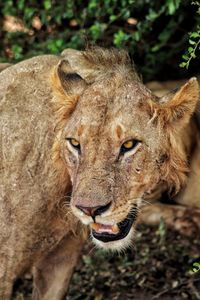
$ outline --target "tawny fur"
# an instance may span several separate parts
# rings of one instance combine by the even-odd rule
[[[66,98],[66,93],[64,79],[60,78],[60,82],[54,79],[54,102],[62,107],[60,124],[64,124],[67,115],[69,120],[60,136],[67,137],[72,137],[80,141],[82,153],[79,157],[67,143],[59,149],[62,158],[66,161],[73,185],[73,191],[71,205],[74,214],[81,219],[84,224],[89,224],[93,220],[78,210],[77,206],[93,207],[112,203],[110,210],[101,216],[97,216],[96,221],[105,224],[114,224],[123,220],[133,204],[147,197],[155,200],[167,191],[173,195],[177,195],[174,201],[181,202],[183,192],[189,182],[188,177],[192,175],[191,163],[194,145],[198,150],[199,130],[194,114],[199,98],[199,89],[197,81],[194,77],[184,85],[176,92],[172,92],[161,98],[155,97],[141,82],[125,51],[94,49],[82,52],[70,49],[64,50],[63,55],[69,55],[68,62],[72,70],[81,76],[85,84],[79,99],[75,99],[74,102],[68,101],[68,105],[62,106]],[[121,166],[116,160],[122,141],[130,138],[142,139],[143,145],[137,153],[122,161]],[[198,196],[192,202],[196,207],[200,207]],[[99,243],[104,247],[109,246]],[[109,247],[116,248],[113,244]],[[131,240],[130,234],[127,239]],[[154,198],[156,192],[158,197]],[[120,242],[121,247],[124,242]]]
[[[96,207],[111,203],[110,208],[103,214],[96,216],[96,222],[106,224],[115,224],[123,221],[134,204],[140,209],[142,201],[148,196],[158,198],[162,192],[170,190],[179,193],[176,199],[180,203],[184,199],[184,204],[191,206],[183,195],[194,186],[190,176],[197,182],[195,188],[199,189],[197,169],[193,175],[194,159],[199,160],[199,133],[197,124],[193,116],[199,97],[198,82],[193,78],[177,92],[160,99],[144,86],[131,64],[126,52],[115,50],[104,50],[98,48],[83,52],[70,49],[64,51],[61,57],[51,56],[42,56],[31,59],[10,67],[0,74],[0,176],[1,180],[0,185],[0,299],[5,300],[10,298],[14,280],[27,269],[33,268],[34,280],[33,299],[49,299],[50,294],[56,300],[62,299],[85,238],[86,232],[79,222],[78,218],[85,224],[92,222],[92,218],[79,211],[77,206]],[[122,143],[129,139],[136,139],[140,141],[136,152],[119,157],[119,151]],[[127,237],[118,242],[100,246],[118,250],[131,243],[134,233],[133,227]],[[70,146],[65,138],[75,138],[81,143],[81,155]],[[191,205],[200,208],[198,195]],[[195,156],[193,151],[194,145],[197,150]]]
[[[59,245],[63,239],[69,237],[69,242],[73,252],[69,253],[66,241],[66,259],[60,258],[64,268],[68,259],[68,266],[72,269],[78,256],[79,249],[83,243],[84,235],[78,220],[72,214],[68,205],[69,201],[67,194],[72,188],[66,168],[55,166],[52,158],[54,154],[53,146],[56,142],[57,132],[55,125],[57,121],[54,115],[54,108],[52,103],[50,75],[56,64],[60,61],[60,57],[52,56],[41,56],[22,62],[3,71],[0,75],[0,176],[0,259],[0,300],[10,299],[13,282],[26,270],[30,270],[32,267],[42,265],[44,260],[49,256],[49,266],[52,270],[48,276],[54,277],[54,271],[57,267],[50,258],[55,248],[59,250]],[[68,275],[63,274],[64,285],[60,293],[60,287],[54,288],[55,297],[52,299],[61,299],[67,288],[67,275],[70,279],[70,271]],[[34,293],[36,299],[47,299],[45,289],[50,288],[51,279],[43,285],[44,294],[40,291]],[[40,271],[39,282],[43,275]],[[38,279],[37,270],[34,274]],[[76,236],[75,241],[70,236]],[[80,242],[77,247],[77,238]],[[37,285],[34,290],[38,290]]]

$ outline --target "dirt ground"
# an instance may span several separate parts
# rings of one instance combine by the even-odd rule
[[[120,254],[107,253],[97,249],[90,243],[85,247],[83,255],[75,271],[66,300],[172,300],[170,299],[181,300],[187,299],[194,300],[200,300],[200,272],[193,272],[193,263],[200,261],[200,236],[197,235],[188,237],[183,236],[174,231],[167,229],[162,221],[158,227],[152,228],[140,225],[136,234],[136,241],[132,248],[125,252]],[[18,300],[28,299],[31,291],[31,278],[26,274],[26,278],[17,282],[13,299]]]

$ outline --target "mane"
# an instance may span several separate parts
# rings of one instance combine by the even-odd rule
[[[80,51],[69,49],[64,50],[61,57],[68,61],[71,70],[72,70],[78,74],[89,84],[102,79],[114,78],[118,78],[119,75],[122,80],[126,77],[130,77],[134,80],[139,80],[139,78],[127,51],[115,49],[106,49],[98,47],[91,47],[84,51]],[[66,167],[61,156],[61,145],[60,143],[62,131],[69,116],[75,107],[78,100],[78,95],[69,95],[65,93],[62,87],[55,68],[50,77],[53,95],[52,99],[52,103],[55,116],[55,131],[57,136],[52,149],[52,158],[57,171],[58,171],[60,180],[60,186],[64,186],[66,181],[66,176],[68,176]]]
[[[83,57],[85,60],[85,65],[89,64],[93,69],[94,67],[101,68],[112,69],[112,70],[122,66],[128,68],[126,69],[130,69],[131,61],[127,51],[123,50],[119,50],[114,48],[108,49],[106,49],[98,47],[87,48],[83,53]]]
[[[64,50],[62,54],[69,62],[73,70],[74,70],[83,78],[89,83],[103,79],[107,77],[114,76],[130,77],[134,80],[139,80],[139,77],[137,73],[133,62],[132,62],[128,53],[126,50],[121,50],[114,48],[110,48],[108,49],[94,46],[96,47],[90,47],[83,51],[77,51],[72,49],[68,49]]]

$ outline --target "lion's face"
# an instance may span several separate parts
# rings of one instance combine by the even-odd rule
[[[134,229],[144,194],[151,192],[162,181],[179,189],[185,179],[185,174],[187,170],[184,150],[184,142],[179,138],[179,134],[184,128],[188,121],[196,102],[198,93],[194,96],[193,91],[197,81],[192,80],[188,83],[177,93],[161,99],[160,103],[144,86],[138,79],[134,80],[134,76],[111,75],[107,78],[103,75],[91,84],[86,84],[80,75],[61,70],[59,74],[61,82],[65,80],[62,86],[67,91],[68,105],[73,101],[70,97],[72,82],[74,90],[79,89],[79,96],[69,113],[61,137],[61,155],[66,164],[71,178],[73,188],[70,206],[73,212],[83,223],[89,225],[94,242],[102,247],[119,250],[130,244],[134,234]],[[195,98],[191,107],[187,106],[187,93],[191,99]]]
[[[159,133],[157,127],[150,122],[150,116],[144,108],[143,101],[151,96],[149,92],[143,90],[141,84],[128,82],[114,90],[105,82],[91,86],[80,98],[76,108],[72,114],[68,122],[64,132],[64,136],[65,142],[63,146],[63,151],[68,167],[73,185],[73,190],[71,203],[71,207],[74,213],[83,223],[91,226],[91,231],[94,241],[104,247],[119,248],[119,245],[127,245],[132,237],[136,219],[143,195],[153,189],[158,182],[160,174],[158,164],[161,151],[160,146],[162,137]],[[104,88],[106,92],[102,89],[102,83]]]

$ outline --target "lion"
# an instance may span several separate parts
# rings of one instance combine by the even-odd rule
[[[0,72],[9,67],[10,66],[12,65],[9,63],[0,63]]]
[[[54,109],[52,103],[50,75],[52,71],[62,58],[58,56],[47,55],[33,58],[6,68],[0,74],[0,199],[0,300],[6,300],[11,298],[13,285],[16,279],[27,270],[32,269],[34,281],[33,299],[62,299],[66,291],[68,283],[86,237],[86,232],[79,223],[80,223],[70,212],[68,204],[70,196],[71,186],[68,173],[54,166],[52,148],[57,136],[57,132],[55,128],[56,120],[54,116]]]
[[[164,192],[170,191],[177,195],[174,201],[190,206],[200,207],[198,196],[198,174],[191,171],[198,159],[199,139],[198,121],[196,122],[195,112],[199,98],[199,87],[196,78],[192,78],[181,87],[161,98],[156,97],[142,82],[125,50],[94,48],[83,51],[68,49],[63,52],[61,56],[46,55],[33,58],[9,67],[0,73],[0,122],[1,132],[0,155],[0,175],[1,181],[0,192],[0,299],[5,300],[10,299],[14,282],[25,270],[32,269],[34,282],[33,299],[52,300],[62,299],[66,291],[72,273],[90,228],[90,234],[93,240],[99,247],[119,251],[131,245],[134,238],[134,231],[146,198],[159,199]],[[192,188],[196,189],[191,203],[187,202]]]
[[[66,50],[65,54],[70,54],[70,67],[78,74],[80,83],[82,87],[82,93],[78,101],[70,102],[63,115],[64,121],[70,109],[70,114],[62,135],[66,142],[59,150],[67,164],[73,187],[71,202],[71,208],[75,216],[80,219],[82,223],[90,226],[93,240],[100,247],[119,250],[131,245],[137,220],[144,221],[150,224],[158,223],[162,216],[169,225],[177,229],[181,228],[185,231],[185,227],[200,227],[200,211],[199,188],[200,184],[199,151],[199,86],[196,78],[192,78],[181,87],[170,92],[160,98],[156,96],[144,86],[126,52],[97,49],[93,51],[85,52]],[[67,65],[63,61],[57,71],[61,80],[53,87],[57,94],[57,98],[63,103],[66,98],[65,86]],[[166,205],[157,202],[151,207],[143,208],[143,202],[156,202],[166,193],[172,196],[174,203],[183,205]],[[192,218],[192,222],[185,221]]]

